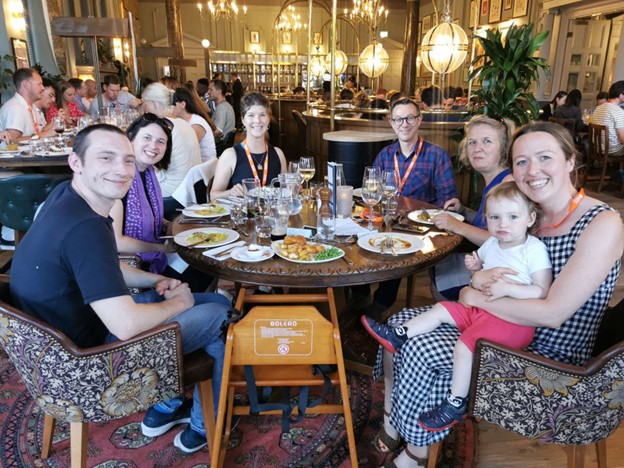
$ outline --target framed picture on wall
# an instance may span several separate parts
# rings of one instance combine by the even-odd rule
[[[530,0],[515,0],[513,10],[513,15],[512,15],[514,18],[519,17],[526,16],[528,12],[528,1]]]
[[[319,32],[315,32],[314,34],[313,41],[314,45],[322,45],[323,43],[323,38],[321,33]]]
[[[473,28],[475,24],[477,16],[478,16],[477,13],[479,9],[479,5],[478,0],[472,0],[470,6],[469,27],[469,28]]]
[[[285,31],[282,35],[282,43],[285,44],[292,44],[292,33],[289,31]]]
[[[489,0],[481,0],[481,16],[487,16],[489,12]]]
[[[422,18],[422,33],[425,34],[431,29],[431,15],[427,15]]]
[[[11,41],[13,50],[13,54],[15,58],[15,63],[16,69],[21,68],[30,68],[30,63],[27,48],[27,44],[25,40],[15,38],[11,38]]]
[[[513,0],[504,0],[504,9],[507,10],[511,9],[513,4]]]
[[[501,19],[502,0],[490,0],[491,4],[490,5],[489,18],[489,22],[492,23],[499,22]]]
[[[257,31],[252,31],[254,30],[250,31],[250,43],[254,44],[258,44],[259,42],[259,32]]]

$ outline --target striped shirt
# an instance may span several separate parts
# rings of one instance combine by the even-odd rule
[[[592,123],[606,126],[608,130],[609,140],[609,154],[619,153],[624,151],[624,144],[620,140],[616,130],[624,130],[624,110],[617,105],[609,102],[597,106],[592,116]]]

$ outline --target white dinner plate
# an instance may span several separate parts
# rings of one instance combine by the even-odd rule
[[[278,246],[283,244],[283,240],[279,240],[281,241],[276,241],[271,244],[273,251],[280,257],[288,261],[296,263],[307,264],[315,264],[328,262],[333,261],[342,257],[345,255],[345,252],[341,249],[337,247],[325,244],[321,244],[324,248],[325,251],[333,247],[337,249],[340,252],[338,256],[326,259],[318,260],[302,260],[290,258],[282,254]],[[312,245],[316,245],[315,243],[311,243]]]
[[[261,246],[262,253],[258,256],[251,257],[247,255],[247,246],[243,246],[232,251],[230,257],[238,261],[245,262],[254,263],[264,261],[269,259],[274,256],[274,252],[271,247],[267,246]]]
[[[376,233],[369,235],[360,237],[357,242],[360,247],[366,250],[377,253],[381,253],[381,244],[387,237],[391,237],[393,242],[394,247],[396,254],[407,254],[419,251],[424,247],[424,242],[419,237],[412,235],[393,232],[389,233]],[[391,252],[386,253],[391,254]]]
[[[185,231],[180,233],[174,237],[174,242],[179,245],[185,247],[197,241],[191,237],[194,233],[216,234],[222,234],[226,236],[221,239],[213,242],[209,241],[194,245],[192,245],[192,248],[212,248],[228,244],[236,241],[239,237],[239,233],[230,229],[214,227],[215,228],[198,228]]]
[[[67,156],[71,153],[71,149],[69,148],[64,149],[66,150],[58,151],[51,151],[47,150],[39,151],[35,152],[35,156]]]
[[[186,216],[194,218],[211,218],[223,216],[230,214],[230,209],[228,206],[220,204],[204,204],[198,205],[189,206],[181,212]]]
[[[362,198],[362,188],[355,188],[353,191],[353,196],[356,197]]]
[[[430,218],[432,218],[439,214],[444,213],[449,215],[455,218],[460,221],[464,221],[464,217],[460,214],[454,212],[436,209],[426,209],[427,212]],[[422,210],[417,210],[411,212],[407,215],[409,219],[416,222],[430,225],[434,224],[431,219],[427,220],[424,220],[418,217],[422,214]]]
[[[22,150],[19,149],[15,150],[0,149],[0,156],[14,156],[20,154]]]

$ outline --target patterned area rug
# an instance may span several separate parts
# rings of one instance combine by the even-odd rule
[[[234,431],[226,457],[225,466],[264,467],[297,467],[301,466],[336,467],[350,466],[350,461],[343,415],[309,415],[302,423],[291,426],[290,431],[280,436],[281,428],[279,417],[267,416],[243,417]],[[40,458],[43,416],[36,406],[4,351],[0,349],[0,423],[2,427],[0,451],[0,466],[5,467],[70,467],[69,424],[58,424],[55,430],[53,452],[48,461]],[[183,455],[173,447],[173,439],[179,429],[174,429],[157,438],[143,437],[140,431],[141,414],[123,419],[89,426],[88,467],[163,467],[167,466],[194,467],[209,466],[209,453],[206,448],[189,456]],[[372,448],[372,440],[382,421],[383,397],[383,385],[357,373],[349,373],[350,397],[359,463],[363,467],[381,466],[387,459]],[[465,430],[463,425],[448,437],[441,451],[438,466],[452,467],[471,466],[474,452],[474,431]]]

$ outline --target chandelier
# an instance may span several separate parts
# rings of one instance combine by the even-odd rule
[[[351,10],[345,9],[344,14],[349,17],[352,21],[368,25],[374,40],[379,26],[385,23],[387,19],[389,11],[382,5],[380,0],[353,0],[353,6]]]
[[[203,17],[204,7],[214,20],[218,20],[222,18],[230,21],[237,18],[240,10],[235,0],[220,0],[216,2],[210,0],[206,2],[205,7],[201,3],[197,3],[197,7],[202,17]],[[247,13],[247,7],[245,4],[242,9],[245,16]]]
[[[378,77],[385,72],[389,65],[389,56],[380,42],[373,42],[363,50],[358,60],[360,70],[367,76],[371,78],[375,78]]]
[[[348,58],[346,54],[342,51],[337,49],[335,52],[334,65],[334,75],[338,76],[342,74],[346,71],[348,64]],[[325,59],[326,66],[327,72],[331,72],[331,53],[328,53]]]
[[[442,74],[450,73],[456,70],[466,59],[468,52],[468,37],[462,28],[458,25],[451,22],[450,6],[450,2],[447,2],[446,9],[441,22],[426,33],[420,47],[420,54],[422,62],[431,72]]]
[[[301,16],[295,13],[295,8],[291,5],[281,12],[276,22],[275,29],[281,32],[295,32],[303,29],[307,30],[307,24],[301,23]]]

